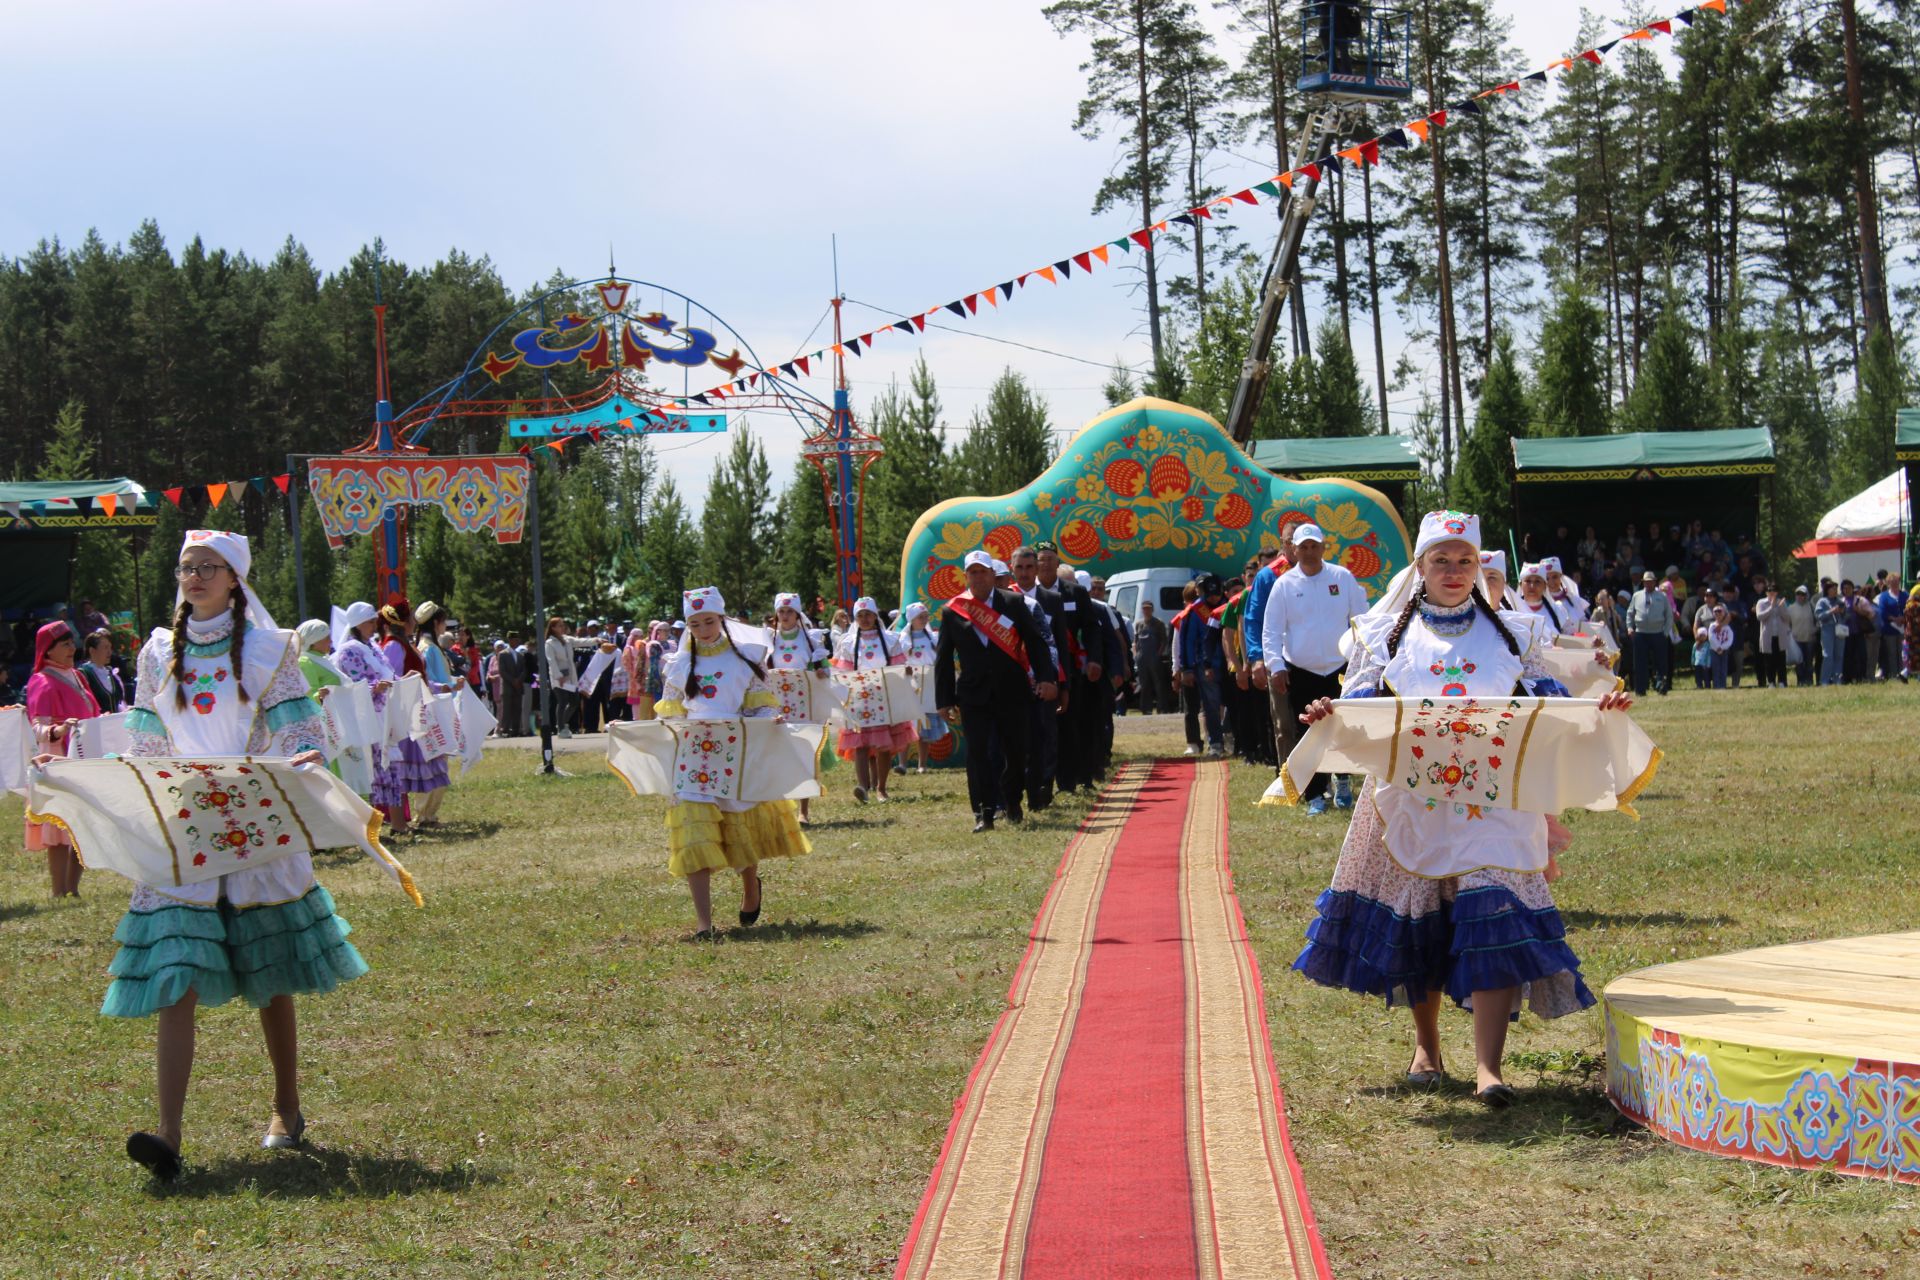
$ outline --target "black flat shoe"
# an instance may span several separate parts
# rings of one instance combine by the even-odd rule
[[[137,1131],[126,1140],[126,1152],[131,1159],[145,1168],[156,1178],[164,1182],[171,1182],[178,1178],[182,1169],[182,1162],[177,1151],[156,1135]]]
[[[716,931],[710,927],[706,929],[698,930],[690,937],[689,942],[707,942],[714,941],[717,936]]]
[[[739,922],[743,927],[750,927],[756,924],[764,907],[765,892],[764,885],[761,890],[761,900],[760,905],[750,911],[745,909],[741,909],[738,916]]]
[[[1443,1070],[1411,1071],[1406,1073],[1405,1080],[1408,1088],[1424,1091],[1431,1091],[1439,1087],[1447,1078]]]
[[[1020,806],[1016,803],[1008,806],[1006,810],[1006,817],[1009,822],[1016,824],[1023,823],[1024,815]]]
[[[1518,1099],[1518,1093],[1508,1085],[1501,1083],[1476,1091],[1474,1097],[1492,1110],[1503,1110],[1512,1106]]]

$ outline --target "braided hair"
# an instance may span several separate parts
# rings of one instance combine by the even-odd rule
[[[1426,585],[1422,582],[1417,585],[1399,614],[1387,640],[1387,652],[1389,659],[1395,655],[1408,625],[1420,605],[1426,598]],[[1520,656],[1521,650],[1517,640],[1483,592],[1477,581],[1470,589],[1470,597],[1479,610],[1487,616],[1513,655]]]
[[[230,659],[236,691],[243,705],[250,700],[243,683],[244,649],[247,624],[245,590],[236,579],[230,598],[231,630]],[[185,661],[188,643],[187,623],[191,613],[191,607],[184,599],[176,607],[173,619],[169,671],[174,682],[176,707],[181,709],[187,708]]]

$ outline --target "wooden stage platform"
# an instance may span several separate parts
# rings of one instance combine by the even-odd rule
[[[1920,1184],[1920,931],[1770,947],[1667,964],[1628,973],[1607,986],[1604,996],[1608,1052],[1607,1085],[1610,1098],[1623,1113],[1673,1142],[1715,1154],[1787,1167],[1822,1168],[1850,1175]]]

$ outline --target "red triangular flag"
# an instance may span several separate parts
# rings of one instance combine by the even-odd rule
[[[287,493],[289,489],[291,477],[289,472],[289,474],[276,475],[273,479],[276,486],[283,495]]]
[[[176,487],[163,490],[163,493],[174,506],[179,507],[181,501],[184,493],[184,487]]]
[[[1650,29],[1660,32],[1662,34],[1671,35],[1672,31],[1671,19],[1662,19],[1648,24]]]
[[[966,308],[969,315],[974,315],[977,311],[978,299],[978,294],[967,294],[962,300],[963,304]]]
[[[1152,249],[1151,231],[1142,229],[1129,233],[1129,239],[1144,249]]]
[[[924,332],[926,323],[924,315],[917,315],[910,318],[917,331]]]
[[[810,357],[798,357],[795,362],[803,375],[810,376]]]
[[[1309,163],[1301,168],[1300,172],[1306,175],[1309,179],[1317,182],[1321,179],[1322,173],[1320,168],[1317,163]]]
[[[1189,214],[1211,219],[1212,214],[1209,207],[1204,205],[1188,210]]]
[[[1085,271],[1090,271],[1090,262],[1091,256],[1090,252],[1084,252],[1073,255],[1072,259],[1076,266]]]
[[[1448,113],[1445,109],[1431,114],[1427,118],[1428,122],[1437,128],[1442,128],[1446,127],[1448,117]]]
[[[211,507],[217,508],[221,503],[229,487],[225,482],[215,484],[209,484],[205,486]]]
[[[1601,65],[1603,61],[1602,55],[1597,50],[1588,50],[1579,54],[1580,58],[1590,62],[1595,65]]]

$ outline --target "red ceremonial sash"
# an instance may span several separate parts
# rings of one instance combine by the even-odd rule
[[[1026,669],[1031,670],[1023,642],[1016,629],[1007,619],[992,608],[989,604],[964,593],[949,601],[947,607],[958,613],[986,636],[993,644]]]

